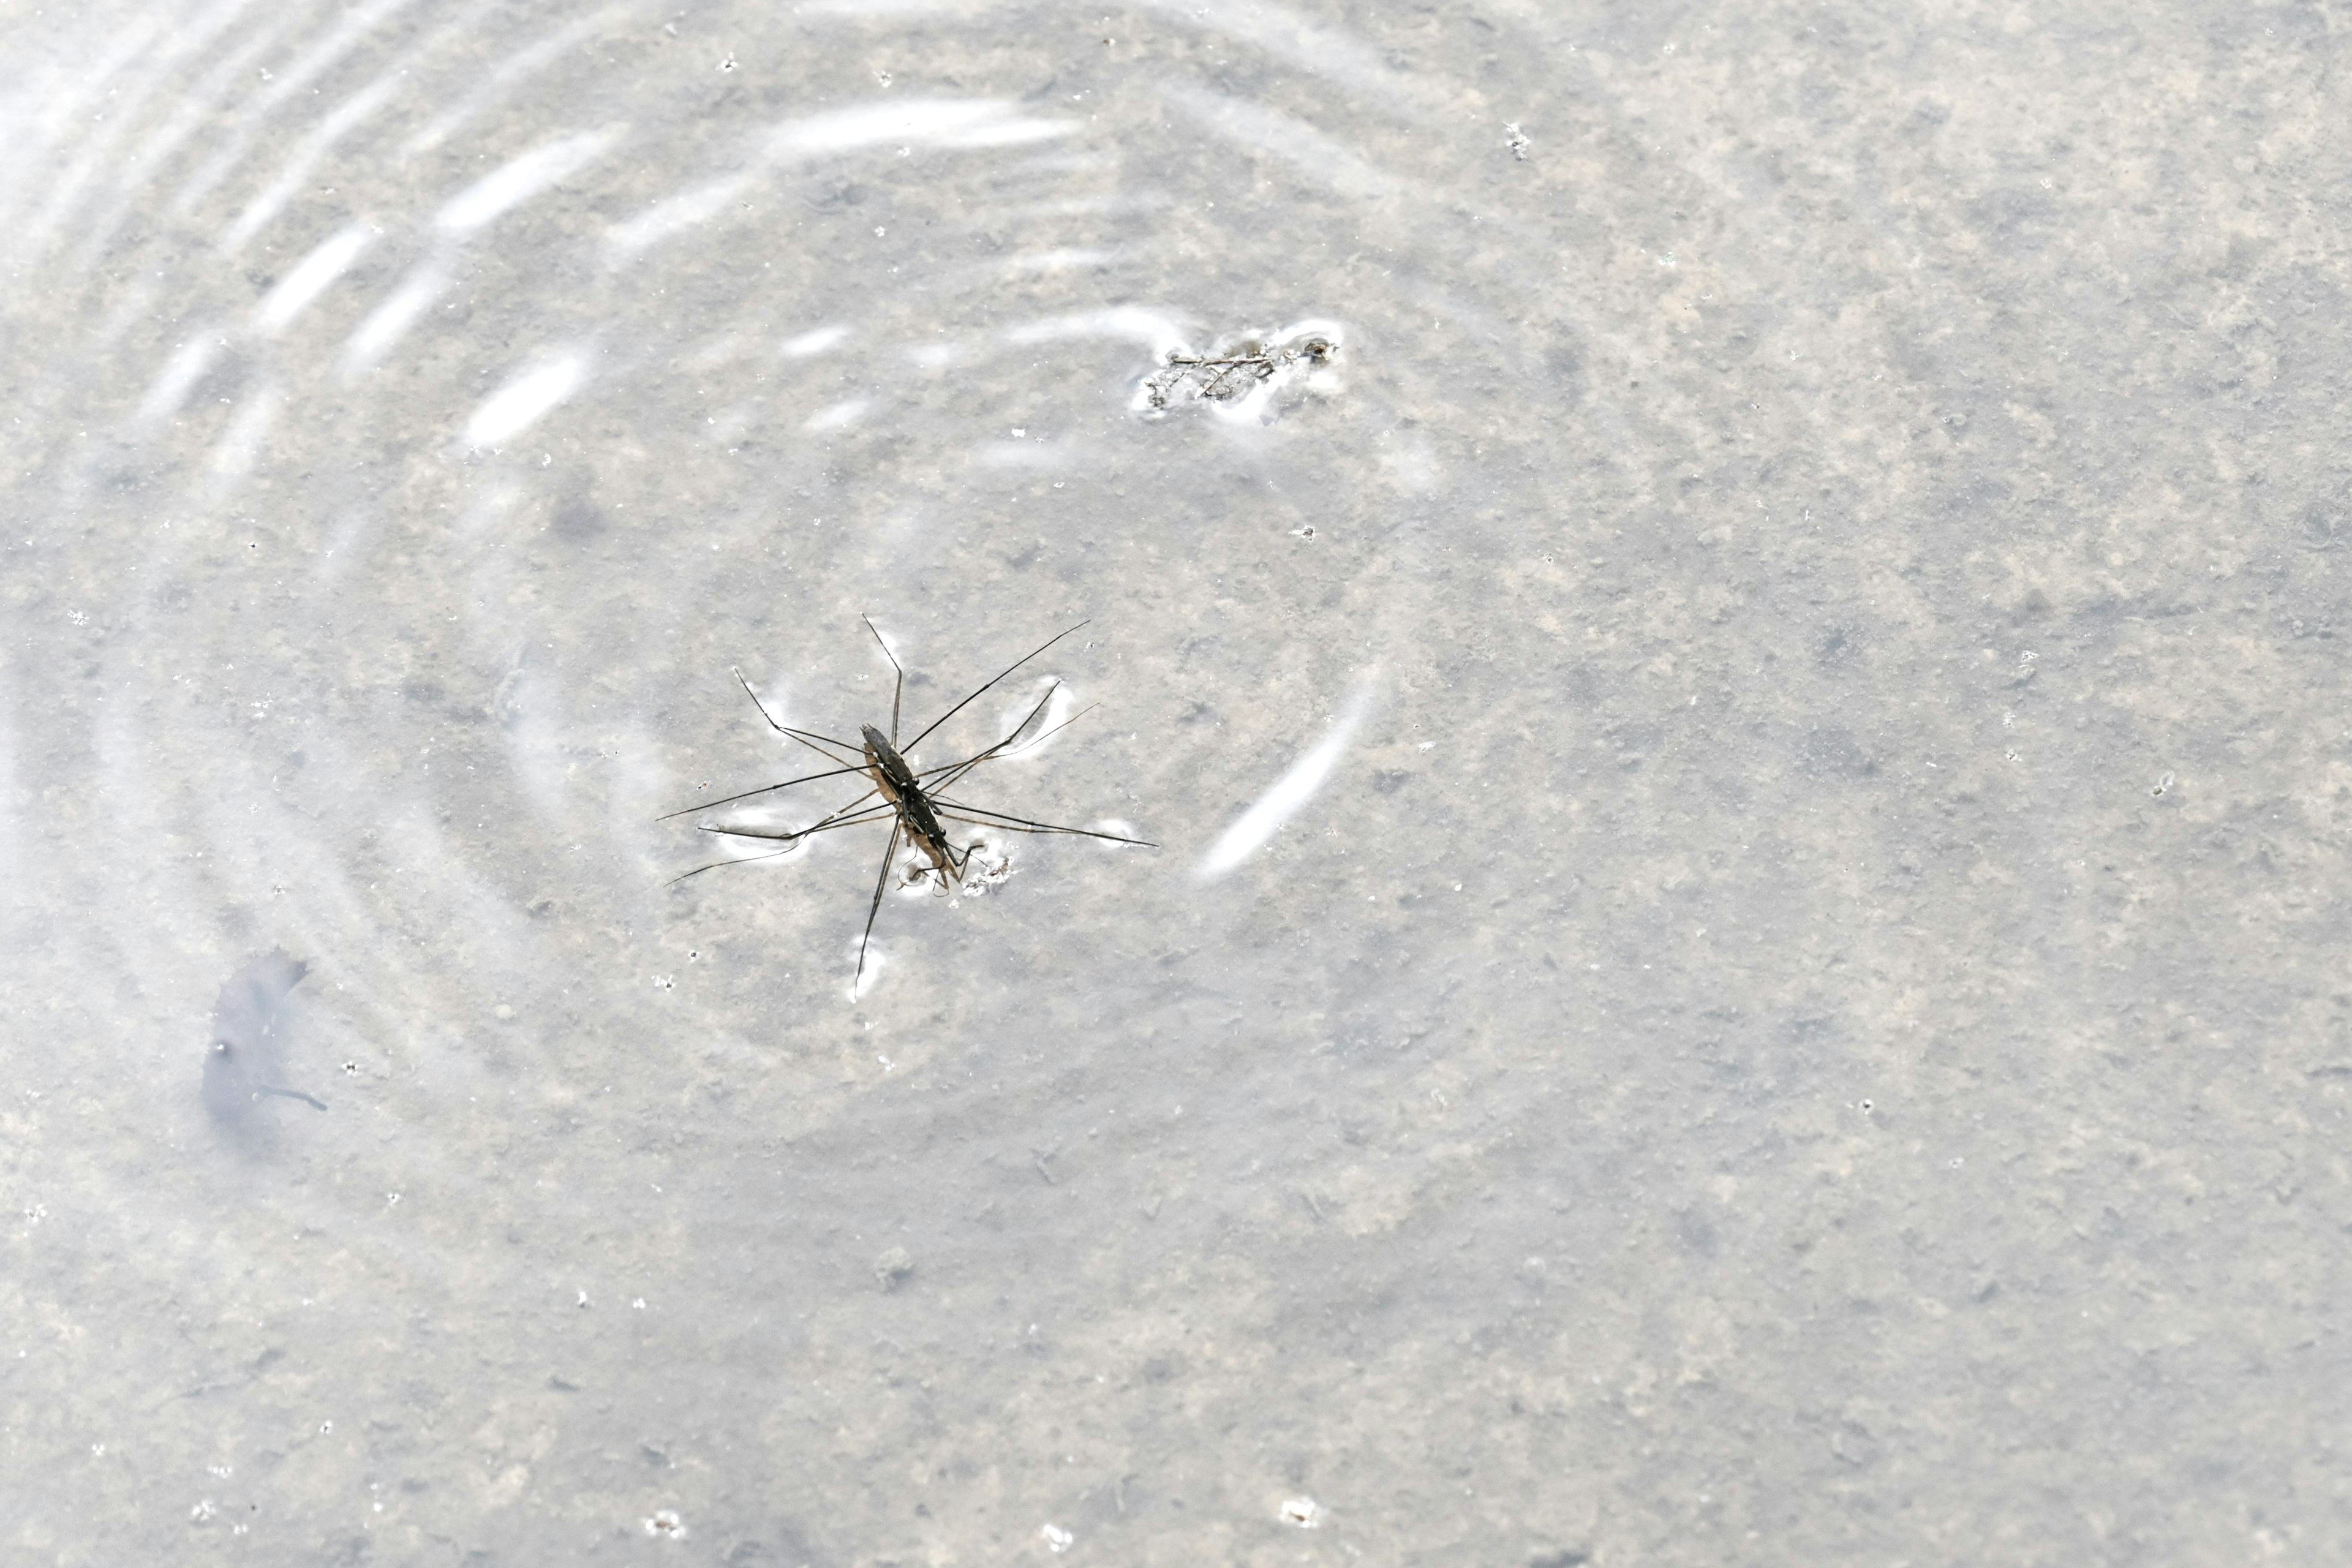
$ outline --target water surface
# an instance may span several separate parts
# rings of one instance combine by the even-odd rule
[[[2178,4],[2032,15],[1990,5],[1238,5],[123,4],[15,16],[1,41],[10,398],[0,560],[0,1019],[10,1071],[0,1121],[0,1542],[26,1562],[1501,1563],[2324,1562],[2352,1547],[2332,1427],[2346,1402],[2344,852],[2343,71],[2319,12]],[[825,735],[887,721],[892,680],[864,614],[906,662],[908,721],[929,719],[1055,630],[1089,624],[918,748],[934,762],[982,748],[1058,679],[1082,719],[972,777],[982,805],[1155,840],[1158,852],[1028,837],[982,897],[885,894],[867,984],[849,984],[883,830],[666,887],[712,847],[676,809],[805,770],[735,681]],[[223,984],[272,949],[301,961],[285,1086],[253,1139],[207,1111],[205,1058]],[[1240,397],[1151,396],[1170,356],[1266,358]],[[760,807],[794,825],[844,803],[824,784]]]

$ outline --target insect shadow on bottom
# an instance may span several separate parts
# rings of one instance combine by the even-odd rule
[[[282,1024],[286,997],[309,972],[309,964],[276,949],[246,963],[221,990],[214,1010],[212,1040],[207,1051],[203,1079],[203,1099],[214,1121],[232,1129],[250,1128],[261,1101],[273,1098],[299,1100],[322,1111],[328,1109],[321,1100],[287,1084]]]
[[[1157,844],[1112,833],[1046,823],[972,805],[946,794],[982,764],[1013,749],[1037,744],[1092,710],[1087,708],[1023,741],[1062,688],[1058,679],[1003,740],[961,760],[917,770],[905,756],[969,704],[1089,622],[1082,622],[1057,635],[966,695],[903,745],[898,740],[905,671],[868,616],[862,618],[896,673],[890,731],[887,737],[872,724],[860,725],[861,742],[851,742],[782,724],[737,668],[733,675],[772,729],[840,765],[672,812],[658,820],[668,820],[821,780],[862,774],[872,786],[856,799],[803,828],[701,826],[704,832],[781,843],[773,851],[707,863],[669,880],[670,887],[711,870],[786,855],[815,834],[885,820],[892,824],[859,945],[852,994],[861,980],[876,917],[902,840],[928,863],[915,865],[906,885],[936,877],[940,893],[951,893],[986,842],[978,837],[960,847],[950,837],[948,823],[1013,833],[1068,835],[1150,847]]]

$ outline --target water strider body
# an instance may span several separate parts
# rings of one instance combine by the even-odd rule
[[[944,886],[962,872],[931,802],[919,778],[888,739],[869,723],[861,727],[867,773],[877,789],[896,810],[898,826],[913,846],[928,858]]]
[[[1009,832],[1071,835],[1154,848],[1150,842],[1092,829],[1064,826],[1004,814],[950,798],[945,794],[979,765],[1009,751],[1045,710],[1061,686],[1057,680],[1004,738],[970,758],[918,770],[905,755],[974,700],[1087,623],[1082,622],[1042,645],[957,702],[901,748],[898,740],[904,680],[902,668],[869,619],[866,623],[896,671],[890,734],[870,724],[860,725],[860,745],[782,724],[737,669],[735,676],[772,729],[835,763],[836,767],[667,814],[671,818],[823,779],[863,774],[873,786],[856,799],[803,829],[704,826],[705,832],[779,842],[784,847],[765,855],[708,863],[672,879],[672,885],[719,867],[785,854],[818,832],[888,819],[892,826],[860,943],[853,993],[862,977],[878,906],[902,839],[928,862],[908,881],[936,875],[942,892],[952,890],[983,844],[978,837],[960,848],[949,835],[949,821]],[[1032,745],[1083,715],[1075,715],[1030,740]]]

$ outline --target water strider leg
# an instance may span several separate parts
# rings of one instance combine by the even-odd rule
[[[883,820],[895,814],[896,808],[886,802],[859,809],[856,803],[800,829],[770,829],[749,827],[730,827],[698,825],[698,830],[714,835],[783,842],[794,842],[824,831]]]
[[[894,688],[892,721],[890,734],[893,748],[898,747],[904,678],[904,669],[868,616],[860,616],[893,667],[897,677]]]
[[[766,707],[764,702],[750,686],[737,667],[733,671],[735,677],[771,726],[778,731],[803,743],[835,763],[852,768],[862,766],[862,750],[855,744],[782,724]],[[845,758],[826,750],[827,746],[836,747],[850,754]]]
[[[877,877],[869,910],[869,915],[862,935],[856,968],[853,979],[853,997],[860,982],[872,931],[902,829],[895,821]]]
[[[657,817],[656,821],[663,821],[747,799],[758,795],[783,789],[803,783],[864,772],[861,767],[842,767],[814,774],[803,776],[691,806]]]
[[[803,840],[814,834],[835,827],[859,825],[881,819],[882,811],[856,811],[859,802],[855,802],[808,827],[785,834],[749,832],[706,827],[701,830],[729,836],[782,842],[784,847],[765,854],[733,858],[704,864],[668,880],[665,885],[671,886],[709,870],[776,858],[791,852]]]
[[[940,816],[977,826],[997,827],[1006,830],[1089,837],[1108,841],[1150,847],[1160,847],[1156,843],[1098,831],[1049,824],[995,812],[988,809],[935,798],[932,803]]]
[[[958,712],[984,692],[1064,638],[1090,623],[1084,620],[1046,641],[971,692],[949,710],[899,750],[903,752],[910,751]]]
[[[778,858],[790,853],[795,846],[788,845],[782,848],[759,855],[738,857],[705,864],[667,880],[664,885],[673,887],[685,880],[707,871],[731,866],[750,864],[769,858]]]
[[[935,773],[947,775],[925,786],[927,795],[956,784],[971,770],[1011,747],[1024,730],[1052,699],[1053,691],[1049,690],[1045,698],[1003,740],[982,752],[962,761],[927,770],[918,777],[927,777]],[[1042,742],[1093,710],[1097,705],[1090,704],[1058,723],[1031,738],[1026,744],[1034,746]]]

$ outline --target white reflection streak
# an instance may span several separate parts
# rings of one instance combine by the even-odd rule
[[[349,268],[373,238],[364,224],[352,224],[320,244],[280,279],[256,309],[253,325],[263,335],[274,335],[282,331],[329,286]]]
[[[1413,95],[1417,85],[1387,66],[1374,47],[1360,37],[1312,23],[1297,13],[1265,0],[1140,0],[1144,9],[1156,11],[1181,25],[1203,27],[1248,45],[1311,74],[1339,82],[1387,107]]]
[[[1013,107],[1009,100],[982,99],[909,99],[882,100],[781,123],[770,132],[765,147],[766,157],[778,161],[833,154],[891,142],[930,143],[1002,118]]]
[[[1420,102],[1428,95],[1419,83],[1390,68],[1370,43],[1359,35],[1311,22],[1302,14],[1267,0],[1139,0],[1142,9],[1157,12],[1174,25],[1215,34],[1249,46],[1307,73],[1346,86],[1392,114],[1412,100],[1424,110],[1442,106]],[[969,20],[997,11],[1015,9],[1009,0],[807,0],[793,9],[799,16],[866,19],[949,16]]]
[[[1170,81],[1160,88],[1163,99],[1218,134],[1252,150],[1276,157],[1338,194],[1360,200],[1378,200],[1402,192],[1404,183],[1309,123],[1279,111]]]
[[[1053,445],[1034,441],[1003,441],[983,444],[974,448],[975,460],[983,466],[993,468],[1060,469],[1068,467],[1072,460],[1070,453]]]
[[[114,192],[125,190],[124,163],[118,143],[141,123],[147,101],[165,84],[177,84],[183,62],[200,56],[247,5],[249,0],[229,0],[204,14],[184,17],[152,15],[113,35],[110,54],[95,61],[76,61],[72,69],[17,70],[9,104],[10,136],[0,160],[40,170],[40,177],[0,177],[0,192],[29,202],[37,194],[46,199],[39,216],[26,226],[16,200],[0,205],[0,214],[20,258],[31,258],[64,225],[100,172],[111,176]],[[128,85],[128,93],[109,80],[146,49],[160,31],[165,40]],[[51,155],[69,145],[77,153],[60,174]],[[101,98],[107,100],[103,120],[94,123],[84,104]]]
[[[598,132],[583,132],[544,143],[519,155],[475,183],[443,206],[434,220],[436,227],[447,233],[463,233],[486,226],[510,209],[556,185],[608,151],[624,134],[619,127]]]
[[[1156,358],[1184,345],[1186,339],[1177,321],[1166,314],[1131,304],[1063,315],[1013,327],[1003,334],[1006,342],[1018,345],[1057,340],[1097,338],[1137,342],[1150,348]]]
[[[636,7],[619,5],[577,20],[547,37],[503,59],[486,78],[482,86],[410,138],[401,148],[404,157],[438,146],[465,123],[481,113],[514,85],[548,66],[567,50],[634,15]]]
[[[142,403],[137,417],[141,425],[150,425],[175,413],[185,397],[210,367],[227,341],[215,329],[207,329],[182,344],[164,366]]]
[[[388,100],[401,79],[387,72],[343,101],[305,136],[273,181],[253,198],[220,241],[224,249],[233,255],[281,210],[306,184],[315,164],[342,137]]]
[[[483,401],[468,421],[464,436],[465,445],[475,447],[495,447],[524,431],[576,392],[586,381],[589,356],[582,350],[573,349],[545,355],[512,377]]]
[[[348,377],[367,370],[390,351],[446,288],[447,279],[437,266],[428,263],[413,272],[398,289],[369,314],[347,342],[342,360],[343,374]]]
[[[1013,117],[1012,100],[987,99],[892,99],[790,121],[771,128],[749,169],[717,177],[697,188],[661,203],[606,231],[607,256],[616,264],[625,262],[654,244],[714,218],[752,188],[758,171],[876,146],[983,148],[1032,142],[1068,134],[1081,128],[1076,121]]]
[[[750,189],[753,182],[748,174],[726,176],[657,205],[635,218],[613,226],[607,233],[606,243],[609,253],[624,259],[671,235],[709,220]]]
[[[29,810],[20,810],[16,803],[32,801],[30,793],[19,791],[16,761],[18,746],[14,691],[0,686],[0,803],[7,803],[0,807],[0,912],[8,911],[11,904],[20,902],[29,910],[33,894],[31,876],[21,849],[19,825],[29,816]]]
[[[852,398],[828,405],[809,416],[803,423],[803,429],[812,433],[823,433],[846,427],[863,416],[869,406],[869,399]]]
[[[852,942],[849,952],[853,961],[853,980],[846,995],[851,1002],[856,1002],[872,990],[888,962],[885,950],[879,942],[866,942],[861,954],[859,942]],[[862,963],[862,972],[856,965]]]
[[[240,407],[212,453],[210,463],[214,474],[226,478],[240,477],[251,471],[261,444],[275,423],[283,399],[275,387],[263,386]]]
[[[1007,258],[993,269],[997,277],[1014,277],[1031,274],[1045,274],[1105,265],[1117,258],[1117,251],[1081,247],[1064,247],[1047,251],[1027,253]]]
[[[412,0],[378,0],[378,4],[345,10],[334,29],[311,48],[263,78],[267,84],[242,113],[226,110],[215,121],[236,126],[222,138],[216,153],[177,191],[169,208],[173,216],[185,219],[249,152],[261,129],[260,123],[285,100],[299,93],[363,42],[376,26],[415,2]]]
[[[110,165],[110,199],[105,211],[87,214],[79,225],[80,243],[78,258],[71,264],[77,272],[95,275],[100,269],[97,258],[114,250],[113,238],[133,213],[145,211],[161,170],[205,127],[212,126],[224,96],[250,79],[257,61],[270,51],[295,20],[287,7],[245,32],[236,47],[214,60],[193,84],[184,84],[176,74],[162,79],[173,84],[168,119],[143,137],[127,157]],[[119,102],[112,112],[130,116],[136,106]]]
[[[1024,145],[1054,139],[1071,133],[1077,128],[1074,121],[1030,118],[982,124],[967,131],[954,132],[938,139],[938,144],[958,150],[975,150]]]
[[[852,331],[847,324],[835,323],[806,331],[785,342],[780,351],[784,357],[803,358],[824,353],[846,340]]]
[[[375,5],[344,9],[334,30],[294,61],[265,79],[269,85],[258,95],[257,109],[265,114],[287,99],[294,97],[359,46],[378,25],[415,4],[416,0],[378,0]]]
[[[1201,864],[1198,874],[1204,881],[1224,875],[1255,852],[1321,788],[1348,746],[1353,733],[1370,705],[1373,687],[1370,678],[1360,683],[1346,711],[1320,743],[1300,759],[1217,840]]]

